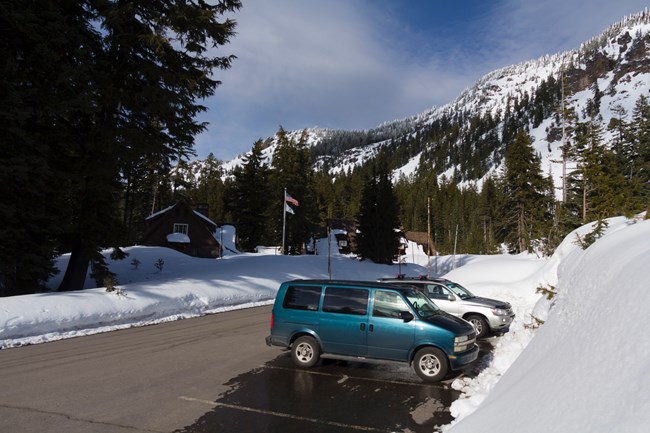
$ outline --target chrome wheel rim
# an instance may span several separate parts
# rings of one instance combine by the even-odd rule
[[[481,320],[477,319],[471,319],[470,321],[474,327],[476,331],[477,335],[481,334],[483,330],[483,326]]]
[[[295,353],[298,360],[302,363],[308,363],[313,358],[314,354],[313,349],[310,344],[306,343],[300,343],[296,348]]]
[[[434,376],[440,372],[441,366],[440,361],[437,357],[433,355],[428,354],[419,359],[419,368],[425,375],[430,376]]]

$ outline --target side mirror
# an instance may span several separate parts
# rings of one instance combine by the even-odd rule
[[[451,301],[456,301],[456,299],[455,295],[451,294],[449,295],[448,296],[448,300]]]
[[[400,316],[405,323],[407,323],[413,320],[414,319],[414,315],[411,313],[407,311],[402,311],[401,313],[400,311]]]

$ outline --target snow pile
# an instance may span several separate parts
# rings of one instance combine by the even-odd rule
[[[86,290],[60,293],[49,293],[0,298],[0,348],[32,344],[185,318],[211,313],[273,303],[279,285],[284,281],[301,278],[324,278],[362,280],[373,280],[394,276],[396,267],[365,262],[339,255],[333,238],[331,260],[326,256],[291,256],[256,254],[225,255],[223,259],[206,259],[194,258],[167,248],[135,246],[123,249],[130,255],[125,259],[116,261],[110,258],[111,249],[104,252],[110,270],[116,274],[122,293],[108,292],[103,288],[93,288],[93,280],[87,277]],[[58,262],[59,269],[65,269],[69,255],[63,255]],[[425,272],[421,266],[411,264],[410,268],[417,276]],[[60,273],[48,283],[56,288],[64,275]]]
[[[633,221],[617,218],[609,221],[610,228],[605,236],[584,251],[574,246],[575,236],[589,230],[587,226],[570,235],[545,267],[556,267],[558,297],[545,325],[540,328],[532,341],[530,330],[516,327],[497,344],[493,363],[473,381],[459,380],[453,385],[466,392],[466,396],[451,404],[452,415],[459,418],[448,432],[533,432],[570,431],[576,433],[621,431],[630,432],[646,431],[650,418],[650,376],[646,373],[650,365],[650,341],[643,326],[650,301],[648,286],[650,279],[650,221]],[[522,346],[531,341],[518,357],[518,345]]]

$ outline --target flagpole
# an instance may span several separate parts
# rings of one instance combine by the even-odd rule
[[[282,242],[282,247],[281,254],[284,255],[285,253],[285,241],[286,221],[286,188],[285,186],[282,204],[283,212],[283,221]]]

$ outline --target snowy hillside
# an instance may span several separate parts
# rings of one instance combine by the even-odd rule
[[[413,139],[436,123],[461,116],[459,137],[472,135],[471,119],[489,114],[500,122],[494,127],[494,134],[500,137],[503,132],[506,113],[512,112],[517,104],[532,98],[543,81],[551,77],[559,83],[564,79],[565,105],[581,117],[589,99],[593,98],[595,85],[603,92],[600,108],[601,123],[605,131],[605,143],[611,139],[613,132],[606,129],[616,110],[624,109],[629,118],[640,95],[650,96],[650,13],[646,10],[611,26],[602,33],[575,50],[556,54],[502,68],[486,75],[448,104],[405,119],[388,122],[366,131],[338,131],[316,128],[306,129],[308,146],[315,150],[316,168],[326,167],[333,176],[364,164],[383,147],[398,145],[400,141]],[[561,165],[554,162],[561,159],[561,124],[559,120],[560,103],[537,125],[529,121],[527,128],[534,139],[535,148],[542,158],[542,170],[552,173],[556,186],[560,184]],[[450,151],[437,148],[438,142],[423,140],[420,151],[412,153],[410,159],[395,169],[395,175],[411,175],[423,164],[435,172],[448,178],[465,170],[450,161],[436,165],[430,158],[422,155]],[[485,163],[490,167],[482,177],[501,168],[503,148],[495,150]],[[277,142],[277,136],[264,139],[266,147],[263,153],[266,162],[270,164]],[[223,163],[225,177],[244,160],[245,154]],[[462,143],[460,137],[455,147],[470,146],[475,153],[482,144],[476,142]],[[303,131],[291,131],[288,137],[296,142]],[[480,178],[466,177],[463,182],[480,182]]]

